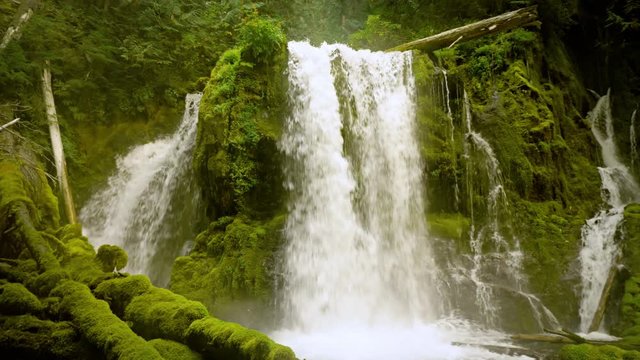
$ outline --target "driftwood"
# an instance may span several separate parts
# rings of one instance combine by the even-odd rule
[[[534,25],[538,25],[537,19],[538,15],[537,10],[537,6],[530,6],[470,24],[456,28],[434,35],[397,46],[387,51],[403,51],[417,49],[432,51],[452,46],[459,43],[480,37],[525,26]]]
[[[20,118],[17,118],[1,126],[0,127],[0,131],[1,131],[18,122],[19,120],[20,122]]]
[[[46,106],[46,110],[49,127],[54,160],[56,165],[58,182],[60,185],[60,189],[64,202],[65,211],[69,223],[73,224],[77,222],[77,218],[69,184],[68,182],[65,158],[57,116],[53,94],[51,84],[51,75],[48,60],[43,70],[42,83],[43,94]]]
[[[610,270],[604,287],[603,288],[596,312],[595,313],[589,328],[589,332],[593,332],[599,329],[603,319],[606,308],[607,303],[617,272],[617,268],[614,264]]]

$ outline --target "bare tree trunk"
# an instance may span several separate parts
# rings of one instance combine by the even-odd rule
[[[450,47],[458,43],[484,36],[532,24],[537,24],[537,6],[530,6],[532,7],[523,8],[494,17],[456,28],[425,38],[417,40],[397,46],[387,51],[403,51],[415,49],[422,49],[428,51],[433,51],[447,47]]]
[[[49,67],[49,62],[47,61],[43,70],[42,83],[43,93],[46,106],[46,111],[49,124],[49,128],[54,159],[56,166],[58,182],[64,202],[65,212],[67,216],[68,222],[72,224],[77,222],[77,219],[71,191],[68,183],[66,165],[60,131],[57,116],[51,84],[51,75]]]
[[[0,43],[0,52],[6,48],[11,41],[19,39],[23,27],[29,20],[33,15],[36,7],[40,5],[40,0],[27,0],[20,6],[16,15],[11,25],[6,31]]]

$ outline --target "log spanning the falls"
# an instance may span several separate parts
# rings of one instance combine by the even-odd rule
[[[537,6],[532,6],[520,9],[456,28],[434,35],[407,43],[399,45],[388,50],[389,51],[403,51],[417,49],[429,51],[433,51],[447,47],[451,47],[458,43],[478,38],[484,36],[525,26],[534,25],[539,25],[538,18]]]
[[[593,332],[599,329],[603,319],[607,305],[608,300],[613,284],[617,274],[618,270],[617,266],[613,265],[610,269],[608,276],[599,301],[597,309],[595,313],[592,321],[589,328],[589,332]]]

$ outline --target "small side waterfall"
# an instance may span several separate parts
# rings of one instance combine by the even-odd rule
[[[179,255],[186,241],[194,237],[195,223],[198,216],[199,191],[191,174],[191,155],[195,140],[197,126],[198,110],[201,94],[189,94],[186,98],[185,111],[182,121],[174,134],[149,143],[134,147],[129,153],[118,159],[116,172],[109,179],[106,187],[93,195],[81,211],[80,217],[86,234],[96,247],[105,244],[113,244],[124,248],[130,257],[126,270],[133,273],[145,273],[156,284],[163,285],[168,282],[171,269],[171,261]]]
[[[423,166],[416,137],[415,92],[411,53],[356,51],[340,44],[314,47],[305,42],[289,42],[289,96],[293,112],[286,123],[280,147],[287,159],[285,184],[291,195],[285,232],[286,242],[284,270],[286,284],[283,288],[284,329],[271,334],[275,339],[292,346],[300,357],[324,360],[350,359],[355,360],[397,359],[412,360],[437,359],[504,359],[511,357],[490,352],[471,344],[505,344],[506,336],[495,331],[480,329],[463,320],[442,317],[444,301],[435,289],[439,272],[432,258],[425,220]],[[470,346],[453,346],[454,342],[464,342]]]
[[[449,121],[450,138],[451,146],[455,143],[455,137],[454,139],[455,130],[453,114],[451,107],[451,95],[449,85],[448,74],[445,69],[439,69],[442,73],[443,77],[443,85],[444,97],[446,108],[446,114]],[[455,207],[457,209],[460,203],[460,189],[457,174],[454,173],[454,185]]]
[[[604,166],[598,169],[602,180],[601,194],[606,207],[586,222],[582,229],[582,243],[583,247],[580,253],[582,288],[582,294],[580,306],[580,331],[587,333],[595,313],[610,269],[615,264],[620,251],[615,241],[616,230],[623,218],[624,207],[631,202],[636,202],[640,200],[640,188],[626,166],[622,163],[617,154],[613,125],[613,119],[611,111],[610,94],[608,93],[600,98],[588,117],[590,122],[593,135],[601,147]]]
[[[500,317],[497,299],[494,294],[494,288],[508,290],[526,299],[541,331],[548,324],[555,328],[559,326],[557,319],[542,303],[537,297],[526,292],[527,281],[522,271],[522,254],[519,241],[514,235],[509,222],[511,216],[508,202],[503,183],[503,178],[499,163],[491,146],[480,134],[472,130],[472,116],[470,102],[466,91],[463,91],[463,101],[466,130],[464,148],[464,157],[466,161],[466,183],[469,194],[471,224],[469,235],[472,264],[467,276],[474,284],[476,297],[475,301],[485,324],[496,327]],[[474,211],[473,196],[473,178],[486,179],[486,206],[479,214]],[[478,226],[479,215],[482,215],[482,226]]]

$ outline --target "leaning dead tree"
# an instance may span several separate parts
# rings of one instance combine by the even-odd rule
[[[15,17],[12,23],[5,32],[5,33],[0,44],[0,51],[7,47],[10,42],[15,39],[16,40],[20,37],[22,29],[26,23],[30,20],[33,15],[35,10],[40,4],[40,0],[28,0],[23,2],[19,8]]]
[[[531,6],[486,19],[434,35],[397,46],[387,51],[403,51],[417,49],[428,51],[433,51],[455,45],[455,44],[474,39],[484,36],[525,26],[536,25],[540,23],[537,21],[538,15],[537,10],[537,6]]]
[[[42,84],[43,94],[46,107],[46,112],[49,125],[50,135],[54,159],[56,166],[58,182],[64,202],[65,211],[69,223],[73,224],[77,222],[77,217],[70,188],[67,177],[67,173],[63,147],[51,84],[51,75],[48,60],[43,68]]]

